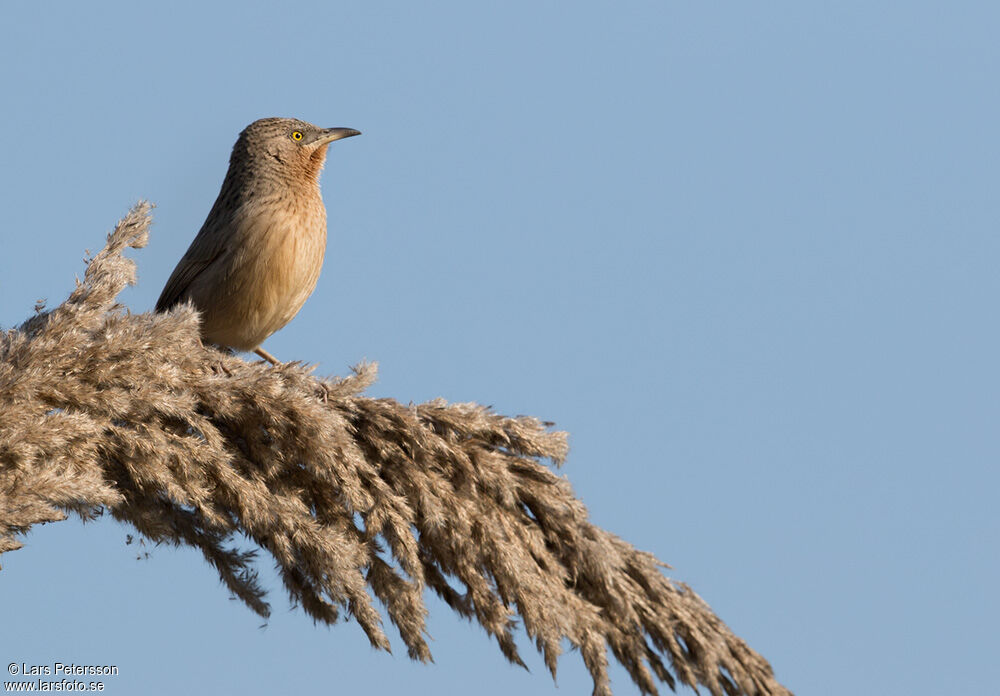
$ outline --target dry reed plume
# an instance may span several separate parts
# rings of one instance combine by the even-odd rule
[[[522,665],[513,636],[518,616],[554,676],[563,638],[579,649],[599,695],[608,695],[607,652],[609,648],[644,693],[657,693],[656,683],[702,685],[715,694],[789,694],[774,678],[769,664],[732,632],[691,589],[665,578],[655,557],[592,525],[568,483],[539,461],[561,462],[568,451],[565,436],[533,418],[498,416],[483,406],[435,401],[415,406],[359,395],[375,378],[374,366],[360,366],[346,379],[320,380],[302,365],[264,366],[200,345],[197,313],[185,306],[167,314],[131,314],[115,303],[118,293],[135,279],[134,263],[120,255],[125,248],[146,245],[151,206],[139,203],[114,229],[105,248],[88,262],[85,278],[62,304],[3,334],[0,340],[0,553],[21,547],[17,538],[36,523],[63,520],[69,511],[88,518],[104,509],[151,540],[198,547],[232,593],[263,617],[270,612],[252,565],[254,554],[229,545],[241,533],[274,557],[291,599],[317,620],[332,624],[344,611],[359,623],[374,647],[390,649],[373,597],[379,600],[414,658],[426,661],[424,588],[432,588],[452,609],[484,626],[508,660]]]

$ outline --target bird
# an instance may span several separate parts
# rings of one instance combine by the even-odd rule
[[[254,121],[241,132],[232,150],[229,166],[219,194],[201,228],[168,279],[156,303],[155,312],[163,312],[188,301],[200,312],[202,340],[230,350],[252,351],[273,364],[281,364],[260,345],[296,315],[316,286],[323,262],[327,233],[326,211],[318,182],[330,142],[361,134],[351,127],[321,128],[301,120],[289,118],[265,118]]]

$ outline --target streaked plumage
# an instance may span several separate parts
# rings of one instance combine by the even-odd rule
[[[233,149],[229,169],[218,197],[203,226],[169,278],[155,307],[161,312],[189,299],[202,314],[202,336],[206,341],[239,350],[253,350],[295,316],[314,289],[321,270],[326,244],[326,211],[320,194],[319,177],[330,141],[360,134],[349,128],[322,129],[295,119],[269,118],[252,122],[240,135]]]

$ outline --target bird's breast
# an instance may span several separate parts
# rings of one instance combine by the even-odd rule
[[[226,314],[236,321],[225,321],[218,328],[219,342],[244,350],[256,348],[272,333],[283,327],[296,315],[314,289],[321,271],[326,243],[326,216],[323,204],[317,193],[316,197],[293,197],[246,206],[234,219],[234,242],[230,248],[232,256],[228,264],[227,297],[217,299],[226,306]]]

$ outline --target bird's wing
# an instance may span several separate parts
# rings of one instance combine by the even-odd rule
[[[218,258],[227,252],[230,240],[228,219],[217,204],[211,212],[197,235],[167,281],[157,301],[155,311],[164,311],[183,301],[193,281]]]

